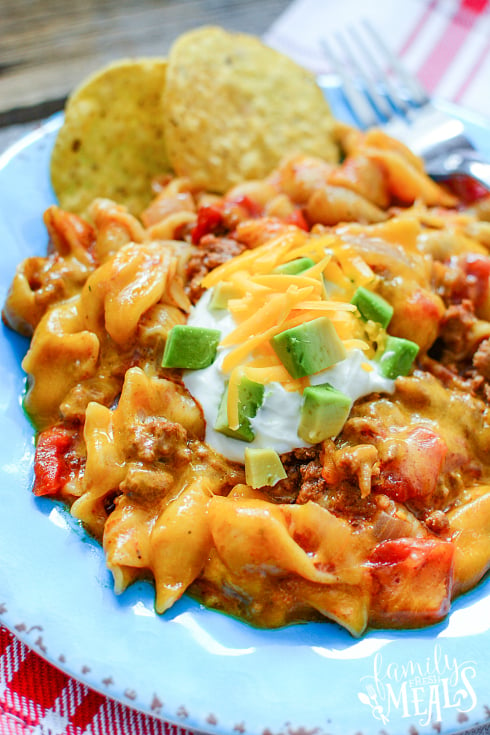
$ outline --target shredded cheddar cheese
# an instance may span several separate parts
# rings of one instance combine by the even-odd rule
[[[374,354],[369,329],[360,321],[357,307],[350,302],[357,287],[375,284],[377,277],[355,250],[336,236],[289,230],[255,248],[247,250],[208,273],[202,283],[207,288],[215,288],[229,296],[226,307],[234,319],[236,327],[222,338],[220,345],[225,351],[221,366],[224,373],[229,375],[227,404],[228,420],[231,430],[239,426],[239,384],[243,375],[260,384],[278,382],[287,390],[302,392],[309,383],[309,378],[293,379],[272,348],[270,342],[271,338],[283,331],[324,316],[330,319],[338,336],[347,350],[361,349],[367,357]],[[277,268],[299,258],[309,258],[314,264],[297,274],[276,272]],[[400,224],[399,229],[411,233],[411,225]]]
[[[363,362],[361,365],[362,369],[366,371],[367,372],[371,372],[375,369],[373,367],[370,363],[366,362]]]
[[[292,285],[285,292],[271,294],[265,304],[258,311],[255,303],[249,301],[247,314],[241,313],[241,317],[245,316],[245,320],[232,332],[222,340],[222,345],[237,344],[243,340],[260,334],[276,327],[284,321],[289,313],[307,296],[311,294],[311,287],[299,289]]]
[[[224,371],[228,372],[239,365],[243,361],[256,349],[260,347],[263,343],[267,342],[276,334],[281,331],[282,323],[279,323],[278,325],[271,327],[265,331],[257,335],[252,336],[247,340],[228,353],[224,359],[222,365]]]
[[[228,280],[233,273],[239,270],[245,270],[257,273],[271,273],[277,265],[288,260],[287,254],[289,250],[305,241],[307,234],[300,230],[295,230],[279,236],[254,249],[245,251],[238,256],[222,264],[207,274],[201,283],[205,289],[217,285],[220,281]]]

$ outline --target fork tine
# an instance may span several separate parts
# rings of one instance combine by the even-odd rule
[[[372,25],[368,19],[363,19],[362,24],[372,39],[374,43],[380,50],[388,61],[391,68],[396,74],[409,94],[409,101],[416,106],[423,106],[429,102],[429,97],[422,86],[415,77],[408,73],[404,66],[388,47]],[[398,93],[397,98],[402,99]],[[395,89],[392,84],[390,89]]]
[[[462,174],[478,181],[486,187],[490,188],[490,166],[484,157],[479,156],[466,133],[464,123],[456,117],[448,116],[442,108],[432,102],[423,88],[408,72],[389,49],[370,23],[364,18],[358,31],[346,29],[343,34],[335,34],[335,44],[320,41],[323,50],[342,83],[341,93],[361,127],[381,126],[389,134],[408,144],[415,154],[424,159],[427,173],[437,179],[446,179]],[[384,99],[393,109],[387,108],[379,98],[380,89]],[[385,113],[385,121],[380,120],[382,109]]]
[[[358,122],[364,128],[387,123],[396,117],[401,118],[405,123],[413,119],[415,108],[421,108],[430,102],[428,95],[418,81],[407,72],[403,65],[391,51],[372,25],[367,19],[362,19],[357,27],[352,26],[334,34],[336,51],[331,43],[321,40],[322,48],[332,67],[341,80],[343,94]]]
[[[383,90],[383,94],[377,91],[377,97],[384,101],[383,110],[385,116],[388,120],[393,117],[393,113],[407,115],[409,111],[409,107],[405,101],[399,94],[387,73],[386,69],[380,62],[377,56],[367,44],[365,39],[358,31],[357,27],[353,27],[349,30],[362,54],[364,59],[369,65],[373,71],[377,86]],[[390,57],[386,58],[390,63]]]
[[[334,72],[339,76],[344,94],[358,122],[364,127],[370,127],[379,123],[379,119],[364,93],[363,93],[356,87],[350,74],[346,72],[345,65],[337,56],[330,45],[324,38],[320,40],[322,49],[329,61]]]
[[[339,33],[336,34],[338,42],[343,48],[345,55],[351,66],[355,71],[360,82],[367,92],[370,98],[371,102],[384,119],[382,122],[385,122],[392,117],[393,111],[387,99],[379,91],[379,87],[383,77],[383,73],[376,64],[374,58],[370,53],[353,26],[345,30],[349,34],[343,36]],[[349,36],[351,37],[357,50],[361,50],[369,65],[372,71],[374,76],[368,74],[359,61],[358,58],[353,50]]]

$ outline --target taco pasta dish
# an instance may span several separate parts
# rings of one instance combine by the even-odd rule
[[[220,194],[204,189],[189,176],[166,173],[156,181],[153,201],[137,216],[115,200],[96,197],[82,216],[53,204],[43,215],[49,238],[48,254],[26,258],[17,269],[2,313],[6,325],[32,339],[22,365],[28,377],[24,406],[37,430],[34,493],[60,499],[102,545],[118,593],[142,577],[154,581],[157,611],[162,613],[187,591],[204,604],[265,628],[311,619],[330,619],[357,636],[368,627],[419,627],[439,621],[448,613],[452,599],[478,584],[490,564],[490,230],[488,198],[469,203],[430,180],[420,160],[400,143],[375,130],[364,133],[339,124],[340,163],[304,153],[287,156],[265,177],[245,180]]]

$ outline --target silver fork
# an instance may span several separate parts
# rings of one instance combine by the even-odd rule
[[[334,34],[334,40],[322,40],[323,51],[341,82],[341,89],[357,123],[363,128],[382,127],[391,135],[405,142],[413,151],[424,159],[427,172],[434,178],[439,180],[461,175],[471,176],[490,190],[490,163],[475,148],[465,133],[464,123],[446,112],[431,100],[417,80],[408,73],[399,60],[390,50],[368,20],[362,20],[359,25]]]

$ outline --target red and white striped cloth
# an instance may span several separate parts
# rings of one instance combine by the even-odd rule
[[[190,735],[189,731],[141,713],[101,695],[47,663],[4,628],[0,628],[0,735]]]
[[[270,45],[288,54],[316,73],[329,72],[328,62],[321,50],[320,39],[332,37],[336,30],[340,30],[364,17],[368,17],[390,47],[402,60],[409,71],[416,75],[430,94],[473,110],[490,119],[490,0],[377,0],[371,3],[360,0],[295,0],[264,37]]]
[[[389,42],[392,49],[402,57],[409,70],[416,74],[430,93],[470,108],[490,118],[490,0],[378,0],[369,4],[360,0],[296,0],[272,27],[266,38],[268,43],[285,52],[317,73],[328,71],[328,65],[322,54],[319,39],[361,17],[368,17]],[[4,629],[0,627],[0,735],[189,735],[188,731],[145,715],[103,696],[51,666]],[[478,732],[490,735],[490,728],[480,728]]]

